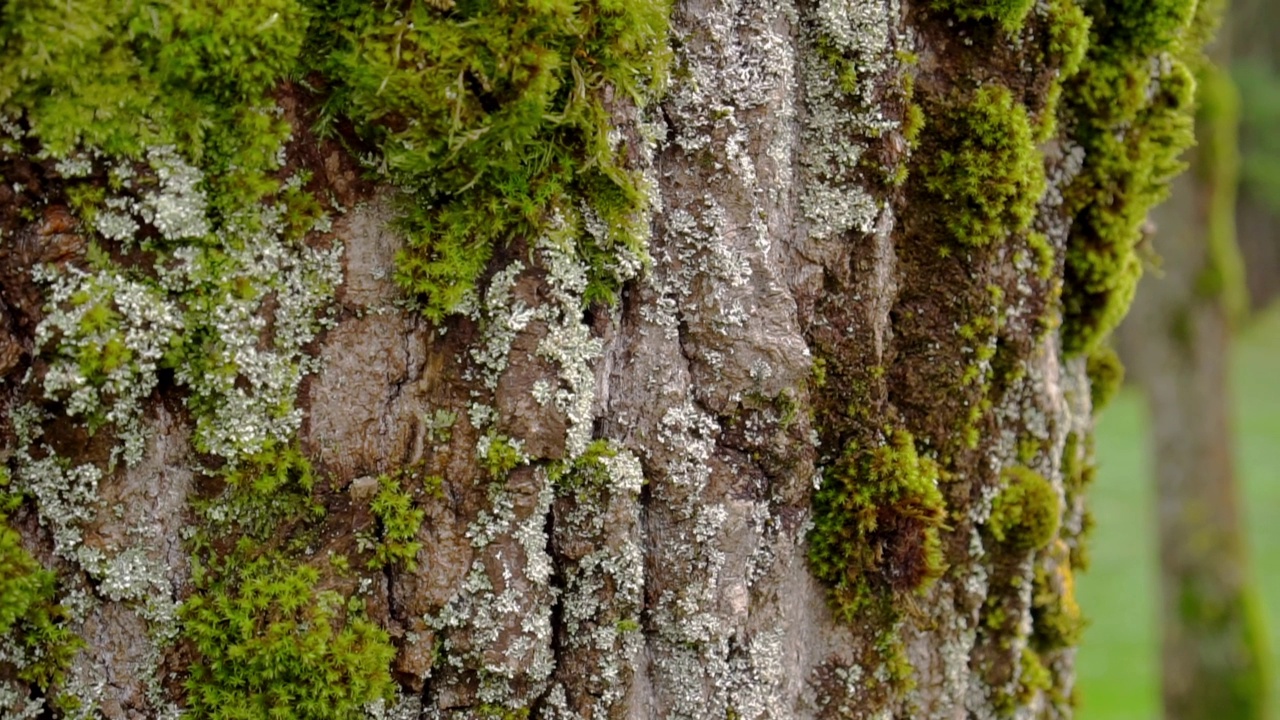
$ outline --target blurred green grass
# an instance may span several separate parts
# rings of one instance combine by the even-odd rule
[[[1078,577],[1078,597],[1090,624],[1083,635],[1077,660],[1080,720],[1155,720],[1159,718],[1158,653],[1155,612],[1156,556],[1146,410],[1141,396],[1126,388],[1104,412],[1097,426],[1098,475],[1090,499],[1097,523],[1090,541],[1092,566]],[[1280,307],[1250,322],[1233,349],[1232,376],[1237,458],[1250,548],[1270,636],[1273,710],[1280,699]]]

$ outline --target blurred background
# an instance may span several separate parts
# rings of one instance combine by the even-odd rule
[[[1096,432],[1091,565],[1077,577],[1078,600],[1088,620],[1077,659],[1079,714],[1083,720],[1111,720],[1280,718],[1276,698],[1280,683],[1280,0],[1233,0],[1210,55],[1221,72],[1206,67],[1199,72],[1198,146],[1188,159],[1192,169],[1176,181],[1171,200],[1151,215],[1147,271],[1132,311],[1113,342],[1129,373],[1122,390],[1101,413]]]

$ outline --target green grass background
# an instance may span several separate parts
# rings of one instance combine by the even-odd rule
[[[1092,563],[1089,571],[1078,576],[1078,598],[1090,623],[1082,638],[1077,663],[1081,720],[1154,720],[1159,717],[1158,644],[1155,612],[1156,554],[1146,410],[1142,396],[1126,388],[1103,413],[1097,427],[1098,476],[1090,498],[1097,523],[1090,541]],[[1280,501],[1280,311],[1274,310],[1250,323],[1233,349],[1232,380],[1236,438],[1237,469],[1241,480],[1248,538],[1270,638],[1273,712],[1280,696]]]

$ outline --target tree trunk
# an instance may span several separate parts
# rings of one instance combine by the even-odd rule
[[[1092,404],[1107,380],[1087,360],[1123,313],[1136,280],[1138,227],[1187,141],[1190,0],[1124,9],[1100,2],[875,2],[483,3],[272,2],[181,7],[52,1],[0,7],[0,231],[3,512],[0,540],[0,705],[7,717],[766,718],[1070,717],[1074,701],[1075,571],[1083,565]]]
[[[1170,200],[1153,213],[1161,274],[1143,286],[1123,331],[1123,355],[1147,397],[1152,425],[1160,562],[1160,609],[1163,716],[1176,720],[1267,717],[1266,642],[1247,554],[1234,461],[1229,364],[1233,322],[1245,311],[1245,282],[1233,226],[1239,161],[1236,148],[1238,104],[1234,86],[1224,72],[1206,64],[1199,72],[1198,145],[1191,158],[1191,171],[1174,182]],[[1229,43],[1220,37],[1217,53],[1225,59]]]
[[[1232,34],[1230,60],[1232,72],[1241,88],[1241,122],[1239,142],[1243,157],[1241,182],[1237,199],[1236,220],[1240,253],[1245,259],[1245,276],[1252,308],[1263,309],[1280,295],[1280,187],[1280,144],[1271,131],[1280,115],[1280,46],[1270,29],[1277,20],[1277,5],[1261,0],[1237,0],[1231,3],[1228,13]]]

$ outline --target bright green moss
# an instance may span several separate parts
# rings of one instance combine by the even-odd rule
[[[4,492],[8,482],[7,470],[0,466],[0,642],[11,643],[22,649],[29,662],[18,667],[11,667],[0,659],[0,676],[9,670],[21,681],[34,684],[43,691],[48,691],[61,680],[74,655],[83,642],[64,626],[65,610],[54,603],[55,575],[44,568],[22,547],[20,535],[8,525],[7,513],[16,507],[21,498]]]
[[[1095,347],[1089,354],[1087,360],[1087,373],[1090,383],[1091,405],[1095,413],[1107,406],[1122,386],[1125,373],[1123,364],[1115,350],[1105,343]]]
[[[5,524],[0,524],[0,635],[8,633],[18,619],[24,617],[33,605],[52,598],[52,575],[43,569],[22,547],[18,533]]]
[[[1035,4],[1035,0],[933,0],[932,7],[950,11],[962,20],[995,20],[1010,34],[1015,34],[1021,29],[1028,13]]]
[[[510,471],[528,460],[518,446],[505,436],[492,432],[483,439],[483,451],[479,459],[493,478],[505,478]]]
[[[233,534],[265,541],[282,526],[293,522],[320,519],[325,509],[313,499],[312,492],[316,479],[312,464],[298,447],[269,444],[266,449],[244,458],[239,465],[224,476],[228,486],[223,495],[206,508],[204,513],[211,529],[220,534]]]
[[[242,544],[241,551],[214,568],[195,566],[194,580],[199,591],[183,606],[184,635],[200,653],[186,684],[188,712],[196,719],[270,718],[318,720],[345,720],[361,716],[363,705],[380,698],[390,698],[394,687],[388,669],[395,652],[386,633],[363,616],[362,601],[319,588],[319,572],[269,552],[251,560],[241,556],[248,546]]]
[[[579,230],[577,251],[590,267],[586,302],[610,300],[619,283],[618,253],[641,259],[645,254],[644,194],[637,174],[626,166],[627,144],[613,131],[608,103],[643,104],[654,95],[665,67],[666,4],[662,2],[514,2],[510,0],[463,0],[446,4],[383,5],[346,0],[313,4],[319,29],[314,40],[320,70],[334,86],[328,113],[350,117],[364,136],[377,145],[387,168],[409,192],[403,217],[409,247],[398,257],[397,280],[406,291],[420,299],[427,315],[437,321],[454,310],[469,293],[496,249],[536,235],[550,221],[549,208],[575,206],[584,199],[591,215]]]
[[[276,151],[289,130],[285,122],[268,111],[270,94],[294,65],[306,34],[307,16],[295,0],[268,0],[231,6],[210,0],[174,4],[122,3],[109,0],[36,0],[0,7],[0,65],[7,69],[0,78],[0,112],[22,120],[47,155],[61,158],[80,148],[93,147],[107,154],[140,159],[148,147],[173,145],[207,171],[215,210],[229,212],[276,189],[269,172],[276,168]]]
[[[814,526],[809,535],[809,560],[815,576],[829,584],[833,609],[843,621],[850,621],[877,598],[886,599],[894,592],[915,592],[926,588],[944,570],[939,533],[945,514],[944,500],[938,488],[939,468],[931,459],[919,456],[911,434],[904,430],[889,430],[882,446],[866,449],[850,443],[841,458],[829,466],[814,500]]]
[[[1057,76],[1052,81],[1045,95],[1042,108],[1035,123],[1035,143],[1044,144],[1057,134],[1059,109],[1063,90],[1063,82],[1077,73],[1088,49],[1090,20],[1074,0],[1050,0],[1045,17],[1047,24],[1043,37],[1043,51],[1042,62],[1049,66],[1058,68]]]
[[[1024,232],[1031,224],[1037,203],[1045,188],[1043,162],[1033,142],[1031,124],[1025,109],[1005,87],[993,85],[979,89],[971,98],[954,102],[937,109],[925,130],[923,159],[918,170],[923,189],[938,202],[944,225],[958,243],[975,247],[989,246],[1012,233]]]
[[[1095,0],[1084,4],[1091,21],[1089,50],[1079,73],[1066,84],[1067,111],[1073,122],[1072,138],[1084,152],[1084,167],[1064,191],[1067,212],[1073,219],[1065,260],[1062,335],[1067,354],[1085,353],[1097,345],[1118,323],[1128,309],[1142,268],[1135,250],[1149,209],[1166,196],[1168,181],[1184,167],[1177,157],[1192,143],[1193,76],[1183,58],[1198,53],[1200,39],[1188,39],[1195,0],[1126,1],[1105,4]]]
[[[1002,546],[1014,551],[1025,551],[1044,548],[1056,536],[1061,515],[1060,498],[1050,482],[1038,473],[1024,466],[1013,466],[1002,473],[1003,486],[993,500],[991,514],[987,526],[992,538]]]
[[[1051,0],[1048,4],[1048,51],[1057,61],[1059,68],[1059,77],[1063,79],[1068,78],[1076,74],[1085,58],[1089,44],[1090,19],[1075,0]]]
[[[415,507],[411,495],[401,489],[400,481],[382,475],[379,479],[379,489],[370,506],[371,511],[378,522],[378,538],[370,564],[374,569],[397,563],[411,571],[416,568],[416,556],[422,545],[417,540],[417,535],[425,516],[425,511]]]

